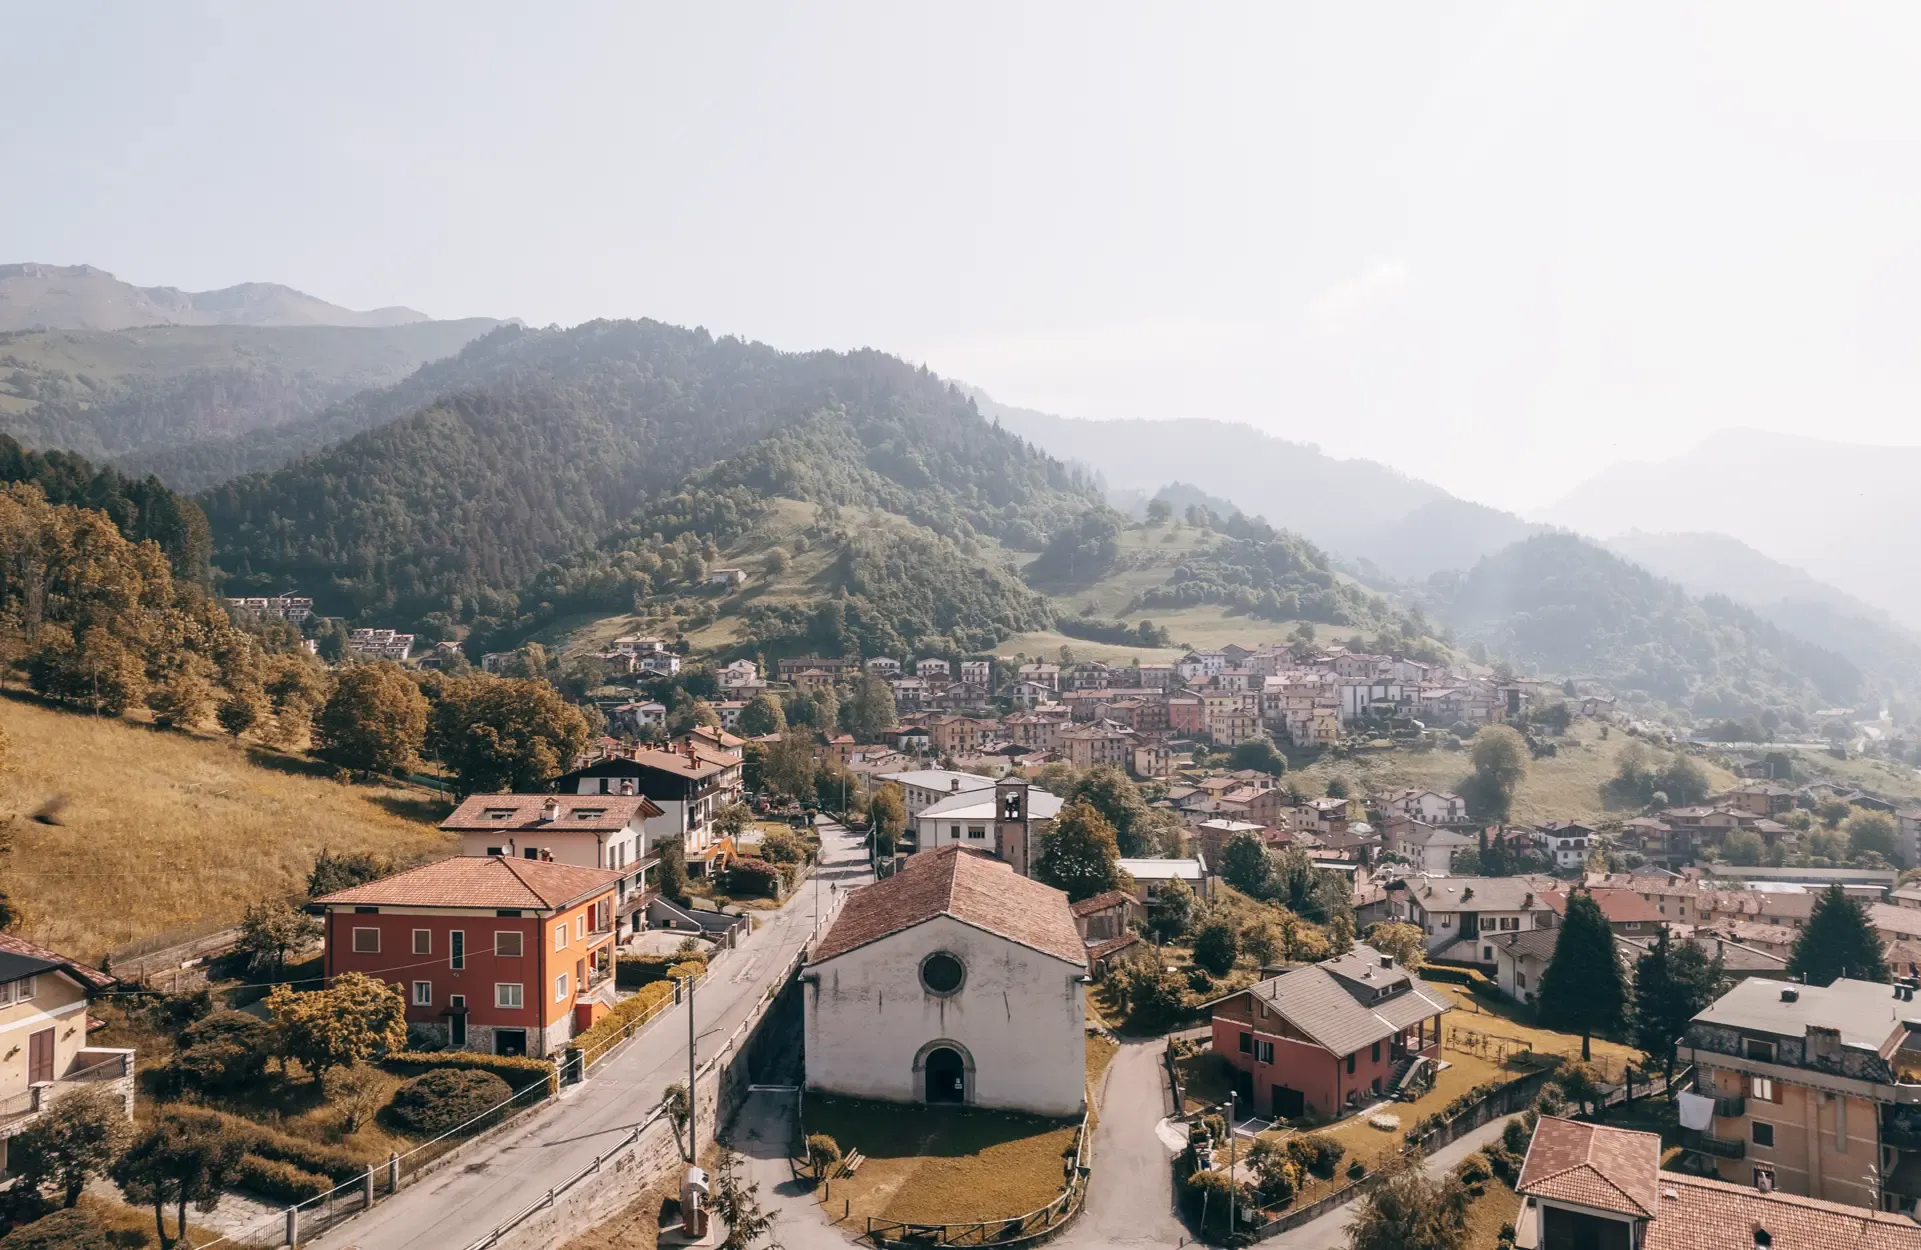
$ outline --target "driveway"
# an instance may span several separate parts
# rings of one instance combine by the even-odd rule
[[[446,1250],[471,1244],[618,1143],[630,1128],[645,1120],[671,1082],[684,1079],[688,1068],[686,1007],[667,1012],[622,1049],[596,1067],[586,1083],[572,1087],[514,1127],[451,1165],[322,1236],[315,1244],[323,1250]],[[778,911],[759,913],[761,924],[743,935],[737,948],[718,957],[697,995],[700,1061],[710,1059],[777,981],[801,946],[814,936],[816,888],[808,883]],[[844,888],[870,879],[862,843],[837,824],[821,826],[824,883],[817,893],[821,912],[831,914],[838,896],[826,888],[837,881]]]
[[[1094,1141],[1093,1170],[1084,1207],[1076,1223],[1053,1244],[1080,1247],[1143,1245],[1177,1246],[1189,1235],[1175,1214],[1170,1155],[1155,1131],[1171,1105],[1162,1060],[1164,1040],[1156,1038],[1124,1043],[1111,1062]]]

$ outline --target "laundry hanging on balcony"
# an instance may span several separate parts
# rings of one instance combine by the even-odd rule
[[[1677,1095],[1680,1122],[1683,1127],[1696,1130],[1707,1130],[1712,1127],[1715,1105],[1715,1099],[1684,1091]]]

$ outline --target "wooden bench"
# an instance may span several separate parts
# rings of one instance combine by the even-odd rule
[[[836,1176],[853,1177],[857,1172],[864,1159],[858,1150],[850,1150],[842,1160]]]

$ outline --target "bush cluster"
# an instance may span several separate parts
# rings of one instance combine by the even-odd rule
[[[1289,1138],[1284,1145],[1288,1157],[1303,1170],[1324,1178],[1331,1178],[1345,1154],[1345,1147],[1331,1136],[1320,1133],[1308,1133]]]
[[[670,981],[690,974],[685,970],[691,967],[697,970],[691,975],[698,975],[706,970],[706,959],[704,954],[690,954],[619,956],[616,962],[616,987],[622,989],[636,989],[661,981]]]
[[[557,1074],[555,1065],[547,1060],[528,1056],[506,1056],[467,1051],[440,1051],[428,1052],[409,1051],[389,1053],[379,1064],[383,1069],[400,1075],[415,1076],[428,1071],[444,1069],[468,1069],[491,1073],[505,1081],[512,1090],[522,1090],[542,1079],[547,1087],[537,1097],[544,1097],[556,1088]]]
[[[259,1197],[297,1204],[322,1195],[335,1187],[335,1182],[327,1176],[305,1169],[295,1164],[250,1153],[243,1156],[235,1174],[234,1185]]]
[[[661,981],[644,986],[633,996],[620,1002],[590,1028],[574,1038],[573,1045],[590,1056],[605,1047],[612,1039],[629,1034],[632,1027],[648,1018],[674,997],[674,988],[671,982]]]
[[[397,1125],[418,1136],[433,1138],[458,1128],[507,1100],[513,1091],[498,1075],[475,1069],[444,1068],[411,1079],[396,1092],[390,1104],[390,1112]]]
[[[731,894],[778,898],[783,875],[778,867],[762,859],[742,858],[733,862],[728,871],[728,889]]]
[[[328,1178],[331,1185],[348,1182],[365,1173],[368,1163],[350,1150],[279,1133],[239,1116],[207,1108],[173,1105],[165,1109],[166,1116],[208,1134],[224,1133],[239,1141],[248,1155],[260,1160],[286,1164],[300,1172]]]

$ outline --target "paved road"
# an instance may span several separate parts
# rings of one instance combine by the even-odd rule
[[[688,1065],[686,1010],[677,1008],[659,1019],[622,1051],[598,1066],[587,1083],[574,1087],[486,1147],[329,1232],[315,1244],[325,1250],[449,1250],[471,1244],[615,1145],[658,1104],[668,1083],[685,1080]],[[761,925],[713,963],[709,979],[697,992],[700,1062],[705,1062],[721,1047],[815,931],[815,886],[807,884],[778,912],[764,913]],[[867,860],[858,840],[837,824],[822,826],[823,864],[819,899],[822,912],[832,911],[830,887],[868,880]]]
[[[1188,1235],[1176,1215],[1172,1183],[1171,1156],[1156,1134],[1156,1127],[1172,1107],[1161,1058],[1165,1043],[1161,1038],[1125,1042],[1111,1062],[1095,1136],[1089,1191],[1080,1218],[1053,1245],[1084,1247],[1140,1245],[1178,1246]]]

